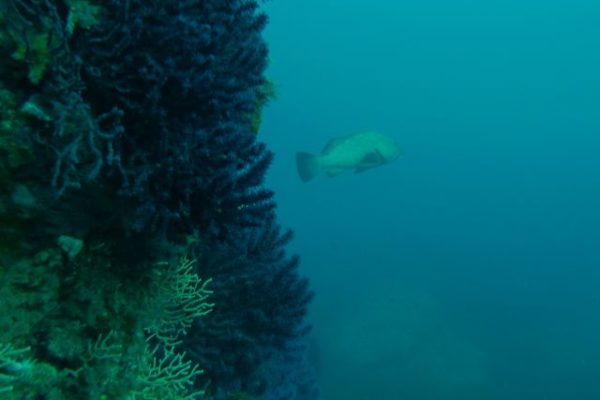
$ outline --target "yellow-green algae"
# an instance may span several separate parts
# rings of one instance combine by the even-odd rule
[[[8,4],[7,0],[0,0],[0,33],[0,47],[11,47],[10,57],[14,60],[23,64],[27,72],[27,77],[32,84],[36,85],[41,82],[53,61],[52,56],[52,49],[60,47],[62,38],[54,32],[54,21],[40,16],[38,24],[20,24],[9,28],[6,19],[11,19],[15,21],[21,21],[19,17]],[[89,30],[101,20],[102,8],[87,0],[62,0],[68,11],[65,27],[67,35],[72,35],[77,28]]]
[[[102,8],[98,5],[96,5],[92,2],[85,0],[63,0],[69,9],[66,26],[66,29],[69,35],[73,34],[73,31],[78,27],[86,30],[90,29],[100,21],[102,13]]]
[[[260,88],[259,86],[257,97],[255,103],[255,111],[249,117],[249,119],[251,130],[254,134],[258,134],[260,127],[262,123],[262,116],[266,105],[277,97],[277,88],[275,84],[272,80],[267,80]]]

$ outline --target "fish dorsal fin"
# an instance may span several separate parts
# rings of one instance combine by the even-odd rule
[[[321,152],[321,154],[324,154],[329,152],[334,148],[343,142],[345,138],[333,138],[335,139],[331,139],[324,147]]]
[[[363,172],[372,168],[385,164],[385,159],[382,154],[377,150],[373,150],[375,151],[370,152],[365,155],[361,161],[360,165],[358,165],[354,172],[357,173]]]

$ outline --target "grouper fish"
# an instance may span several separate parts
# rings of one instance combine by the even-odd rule
[[[322,171],[329,177],[336,176],[347,170],[352,170],[357,173],[390,163],[398,158],[402,152],[399,146],[392,138],[373,131],[366,131],[330,140],[323,149],[319,155],[302,152],[297,152],[296,157],[298,174],[303,182],[307,182],[313,179]]]

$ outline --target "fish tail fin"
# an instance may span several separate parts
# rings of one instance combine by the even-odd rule
[[[297,168],[299,176],[303,182],[307,182],[311,180],[316,177],[319,172],[319,162],[318,156],[309,153],[303,152],[297,152],[296,155]]]

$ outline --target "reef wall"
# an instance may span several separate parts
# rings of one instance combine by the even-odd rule
[[[234,0],[104,0],[0,0],[0,275],[0,399],[316,399],[314,376],[304,359],[304,340],[309,328],[304,318],[312,295],[306,280],[298,274],[298,258],[287,255],[284,248],[293,235],[277,226],[273,193],[262,184],[273,155],[257,139],[262,108],[273,90],[265,75],[268,50],[261,33],[268,21],[256,1]]]

